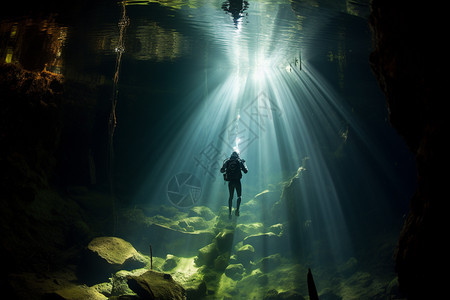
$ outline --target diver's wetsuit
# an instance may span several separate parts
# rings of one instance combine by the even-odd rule
[[[233,152],[230,158],[225,161],[220,171],[223,173],[227,172],[229,182],[228,184],[229,194],[229,198],[228,202],[229,206],[229,213],[231,216],[232,203],[233,195],[235,189],[237,194],[237,202],[235,214],[238,216],[239,214],[239,209],[241,201],[241,184],[240,179],[242,176],[241,169],[244,173],[248,173],[248,169],[245,164],[245,160],[241,160],[236,152]],[[228,174],[227,170],[231,162],[235,161],[236,159],[239,164],[239,169],[233,174]]]
[[[229,194],[229,201],[228,199],[229,207],[229,212],[231,213],[232,202],[234,191],[235,190],[236,190],[237,196],[237,202],[236,211],[240,212],[239,211],[239,209],[241,201],[241,184],[240,179],[236,179],[234,180],[230,180],[228,184]]]

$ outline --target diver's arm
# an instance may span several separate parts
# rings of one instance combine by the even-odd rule
[[[246,174],[248,171],[248,169],[245,163],[245,160],[241,159],[241,167],[242,171]]]
[[[223,164],[222,168],[220,170],[221,173],[225,173],[226,169],[226,166],[228,162],[228,160],[226,160]]]

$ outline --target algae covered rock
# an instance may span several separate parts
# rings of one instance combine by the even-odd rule
[[[103,259],[108,263],[114,265],[119,265],[124,268],[134,269],[144,267],[146,263],[144,256],[137,252],[135,248],[128,242],[120,238],[114,237],[98,237],[89,242],[88,249],[96,254]]]
[[[272,232],[262,233],[249,236],[244,239],[243,243],[244,245],[249,244],[253,246],[255,250],[255,254],[260,257],[263,255],[278,253],[285,251],[286,249],[283,248],[284,243],[282,241],[281,237],[276,234]]]
[[[203,276],[201,276],[197,273],[188,279],[183,282],[181,282],[182,286],[185,288],[186,292],[187,299],[200,299],[206,295],[207,288],[206,283],[203,279]]]
[[[217,245],[218,250],[222,253],[222,252],[226,252],[231,250],[234,236],[234,234],[232,230],[222,230],[224,231],[218,233],[215,238],[215,242]]]
[[[96,291],[102,294],[107,297],[110,297],[112,292],[112,284],[108,282],[103,282],[105,283],[102,283],[92,286]]]
[[[175,268],[180,260],[179,258],[171,254],[167,254],[166,259],[161,267],[163,269],[161,270],[167,271],[172,269]]]
[[[211,243],[200,249],[199,249],[196,259],[195,257],[195,262],[196,266],[211,265],[215,262],[214,261],[219,254],[219,251],[216,244],[215,243]]]
[[[190,209],[188,213],[188,217],[200,217],[207,221],[211,220],[212,219],[217,216],[212,212],[212,210],[211,209],[205,206],[195,206]]]
[[[108,298],[104,295],[97,291],[95,288],[84,285],[73,286],[69,287],[50,293],[48,293],[44,296],[46,300],[47,299],[73,300],[85,299],[100,300],[107,300]]]
[[[186,218],[180,221],[179,221],[178,225],[182,228],[192,228],[195,230],[204,230],[209,228],[211,226],[201,217],[196,216],[192,217]]]
[[[281,235],[283,232],[283,225],[280,223],[272,225],[268,228],[268,231],[278,235]]]
[[[305,299],[302,295],[295,291],[287,291],[281,292],[279,293],[276,289],[272,289],[268,291],[267,292],[264,297],[263,300],[305,300]]]
[[[242,264],[247,267],[248,266],[249,266],[251,261],[253,260],[255,255],[255,251],[253,246],[249,244],[248,244],[239,248],[236,253],[236,261]]]
[[[230,253],[226,252],[221,254],[214,260],[214,268],[216,271],[223,272],[228,265],[229,259],[229,254]]]
[[[130,276],[128,280],[128,285],[139,297],[143,299],[176,300],[184,300],[186,297],[186,292],[184,288],[178,283],[168,274],[161,273],[150,270],[141,275],[137,276]]]
[[[277,254],[270,255],[259,260],[256,264],[257,267],[261,269],[261,271],[266,272],[270,272],[274,270],[280,266],[281,264],[281,258],[280,254],[277,253]]]
[[[236,281],[242,279],[244,271],[245,271],[244,266],[241,264],[230,264],[232,265],[228,265],[224,272],[226,276]]]
[[[121,297],[121,300],[124,295],[130,296],[135,296],[135,293],[129,288],[128,283],[128,279],[133,276],[139,276],[143,274],[149,270],[146,269],[139,269],[130,271],[122,270],[121,270],[112,275],[111,279],[110,279],[112,287],[111,290],[111,296]]]
[[[264,227],[263,223],[259,222],[253,222],[255,223],[243,224],[238,224],[235,229],[235,237],[236,241],[240,241],[244,239],[248,236],[249,236],[262,233],[264,231]]]
[[[145,267],[148,259],[138,252],[136,250],[130,243],[120,238],[114,237],[97,237],[89,243],[83,257],[78,276],[88,284],[93,284],[103,282],[107,280],[111,273],[115,273],[119,270],[131,270]]]

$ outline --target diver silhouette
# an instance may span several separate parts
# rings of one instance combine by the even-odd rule
[[[224,174],[224,178],[227,182],[228,180],[229,198],[228,202],[229,206],[229,217],[231,218],[232,205],[232,201],[234,193],[234,190],[236,190],[237,196],[237,202],[235,211],[235,215],[239,217],[239,209],[241,201],[241,180],[242,176],[241,169],[244,173],[248,173],[248,169],[245,163],[245,160],[241,159],[236,151],[234,151],[229,158],[224,161],[220,172]]]
[[[240,0],[228,0],[222,3],[222,8],[225,12],[230,14],[233,18],[234,25],[237,27],[240,19],[244,16],[244,11],[246,11],[249,5],[250,4],[246,1]]]

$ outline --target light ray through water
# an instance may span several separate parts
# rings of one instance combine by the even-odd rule
[[[288,246],[295,252],[308,252],[310,263],[321,261],[336,264],[353,256],[352,240],[348,220],[349,200],[345,198],[353,193],[344,177],[351,171],[335,161],[341,155],[350,154],[355,165],[365,166],[376,160],[381,168],[385,167],[383,156],[371,142],[360,123],[348,106],[314,67],[299,54],[314,52],[301,44],[302,36],[294,34],[290,31],[280,32],[276,25],[277,9],[265,2],[251,2],[248,9],[248,21],[253,31],[251,35],[244,24],[221,26],[213,18],[218,15],[217,7],[207,4],[194,10],[181,10],[185,14],[213,25],[196,28],[211,40],[210,46],[219,48],[223,57],[208,57],[203,79],[199,79],[196,85],[171,111],[170,124],[161,157],[151,161],[148,177],[137,196],[138,199],[148,199],[153,204],[167,203],[168,187],[160,182],[169,182],[178,174],[190,174],[199,179],[200,184],[189,185],[196,191],[201,190],[201,198],[195,199],[191,196],[189,205],[179,208],[184,209],[197,205],[204,205],[219,213],[227,204],[228,192],[219,172],[223,160],[238,148],[242,158],[246,160],[250,172],[243,177],[242,220],[250,213],[253,221],[268,222],[273,219],[271,205],[260,211],[245,211],[246,204],[264,191],[281,190],[288,185],[290,178],[298,179],[299,188],[289,195],[291,204],[284,207],[284,211],[278,211],[280,220],[288,225]],[[364,169],[365,175],[376,189],[382,185],[368,169]],[[372,197],[381,197],[384,193],[381,187]],[[264,18],[271,8],[271,19]],[[322,247],[327,248],[328,255],[323,255]],[[345,127],[345,139],[341,129]],[[280,34],[284,38],[276,39]]]

